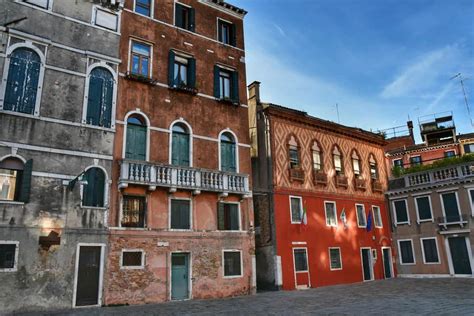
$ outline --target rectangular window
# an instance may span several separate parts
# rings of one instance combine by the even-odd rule
[[[359,178],[360,174],[360,163],[359,159],[354,159],[353,157],[352,161],[353,165],[353,171],[356,178]]]
[[[134,9],[135,12],[145,16],[151,17],[152,1],[154,0],[135,0],[135,4]]]
[[[337,227],[337,218],[336,203],[334,202],[325,202],[325,209],[326,221],[326,225],[329,226]]]
[[[50,8],[49,7],[50,0],[25,0],[26,3],[29,3],[42,8],[46,9]]]
[[[95,10],[95,14],[93,23],[98,26],[103,27],[110,30],[117,31],[118,27],[118,15],[107,11],[96,8]]]
[[[293,249],[294,259],[295,271],[298,272],[308,272],[307,255],[306,249],[296,248],[298,249]]]
[[[240,230],[240,218],[239,205],[234,203],[219,203],[218,208],[218,230],[232,230],[236,231]]]
[[[171,218],[170,220],[171,224],[170,229],[176,229],[187,230],[191,229],[191,213],[190,200],[186,200],[170,199],[171,207],[171,215],[170,213]]]
[[[442,205],[445,217],[446,222],[457,222],[461,221],[461,215],[460,217],[459,207],[457,199],[457,196],[455,192],[448,192],[450,193],[445,193],[441,194]]]
[[[395,167],[399,167],[403,168],[403,159],[394,159],[393,162],[393,166]]]
[[[463,149],[464,147],[464,152],[467,153],[474,153],[474,143],[472,144],[464,144]]]
[[[230,99],[231,97],[231,93],[230,89],[231,85],[231,77],[229,73],[229,72],[220,70],[219,74],[220,90],[220,95],[221,99]]]
[[[145,197],[127,196],[123,196],[122,216],[121,221],[121,227],[126,227],[145,228],[145,212],[146,208]]]
[[[195,13],[193,8],[184,5],[179,3],[176,3],[175,12],[175,26],[184,29],[191,31],[194,31],[195,26],[194,28],[195,19],[194,17]]]
[[[17,271],[18,251],[19,245],[19,241],[0,241],[0,272],[13,272]]]
[[[321,153],[318,151],[313,150],[312,152],[313,164],[313,170],[314,170],[318,171],[322,169],[321,162]]]
[[[131,72],[132,74],[146,77],[150,77],[151,53],[151,46],[143,43],[132,41],[131,62]]]
[[[453,150],[448,150],[450,151],[445,151],[444,156],[446,158],[454,157],[456,156],[456,152]]]
[[[242,257],[241,251],[225,251],[224,250],[223,255],[224,277],[241,277],[242,275]]]
[[[375,163],[371,163],[369,164],[370,168],[370,171],[371,179],[375,179],[374,180],[378,179],[377,164]]]
[[[437,239],[435,238],[421,238],[421,243],[424,261],[425,264],[438,264],[440,263],[438,250],[437,243]]]
[[[378,228],[382,228],[383,226],[382,218],[381,215],[381,211],[379,206],[372,206],[373,215],[375,227]]]
[[[413,244],[412,240],[398,240],[399,252],[400,262],[402,265],[405,264],[415,264],[414,253],[413,248]]]
[[[299,157],[298,148],[295,146],[291,146],[290,144],[289,151],[289,156],[290,164],[290,168],[295,168],[299,167]]]
[[[406,200],[395,200],[397,201],[393,201],[393,205],[396,225],[405,224],[409,224],[409,220],[408,213],[407,204]]]
[[[5,200],[12,201],[16,200],[17,192],[19,187],[19,183],[20,175],[21,171],[17,170],[9,169],[0,169],[0,200]]]
[[[330,266],[330,270],[341,270],[342,268],[342,261],[340,248],[329,248]]]
[[[214,97],[220,100],[229,101],[237,105],[240,101],[239,94],[239,76],[237,71],[229,69],[216,65],[214,67]]]
[[[236,29],[234,24],[218,19],[218,38],[219,42],[229,45],[236,46]]]
[[[142,250],[122,250],[122,253],[121,268],[126,269],[140,269],[144,268],[144,251]]]
[[[421,165],[422,163],[422,161],[421,156],[412,156],[414,157],[410,157],[410,165],[412,166]]]
[[[419,222],[427,221],[431,221],[432,219],[431,205],[429,196],[421,196],[419,197],[415,197],[415,200],[417,211]]]
[[[360,204],[356,204],[357,221],[358,227],[363,228],[364,228],[367,226],[365,209],[364,205]]]
[[[291,223],[301,223],[303,214],[302,198],[300,197],[290,197],[291,218]]]
[[[341,156],[336,154],[333,155],[334,161],[334,167],[337,175],[341,174],[342,172],[342,163]]]
[[[175,56],[174,67],[174,80],[175,84],[179,86],[182,85],[187,86],[188,84],[188,59],[179,56]]]

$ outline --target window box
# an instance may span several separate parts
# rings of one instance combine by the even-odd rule
[[[344,175],[335,175],[335,177],[336,187],[347,188],[348,186],[348,178]]]
[[[383,191],[382,183],[378,180],[373,179],[372,182],[372,191],[375,192],[382,193]]]
[[[313,171],[314,183],[317,185],[322,185],[326,186],[327,184],[327,175],[324,171],[320,170],[315,170]]]
[[[130,80],[138,81],[144,83],[152,85],[154,85],[158,82],[157,81],[149,77],[137,74],[135,74],[131,72],[126,72],[125,77]]]
[[[184,92],[192,95],[196,95],[198,92],[198,91],[195,87],[191,87],[187,85],[183,84],[178,84],[180,85],[175,85],[168,87],[172,90],[174,90]]]
[[[354,179],[354,183],[356,190],[366,191],[366,183],[365,179],[356,178]]]
[[[296,168],[291,168],[289,169],[290,179],[292,181],[297,181],[304,182],[304,172],[302,168],[300,167],[294,167]]]

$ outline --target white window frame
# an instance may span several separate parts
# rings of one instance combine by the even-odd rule
[[[148,18],[154,19],[154,4],[155,0],[150,0],[150,14],[149,16],[136,12],[136,0],[133,0],[133,13],[134,13],[141,16]]]
[[[224,279],[240,278],[243,277],[243,261],[242,250],[238,249],[223,249],[222,252],[222,275]],[[236,252],[240,253],[240,275],[236,275],[226,276],[225,273],[225,257],[224,257],[226,252]]]
[[[422,161],[421,155],[411,155],[413,156],[409,156],[409,161],[410,167],[413,166],[412,161],[411,157],[412,158],[420,157],[421,160],[419,164],[415,164],[418,165],[422,165],[423,163],[423,159]]]
[[[420,238],[420,246],[422,251],[423,261],[424,264],[441,264],[441,260],[439,251],[439,247],[438,242],[436,237],[423,237],[425,238]],[[437,262],[427,262],[426,259],[424,250],[424,246],[423,241],[426,240],[431,240],[434,239],[435,241],[436,248],[438,260]]]
[[[448,194],[454,193],[455,194],[456,202],[457,202],[458,214],[460,218],[461,222],[462,220],[462,215],[460,206],[459,202],[458,191],[456,190],[451,190],[444,192],[440,192],[439,195],[440,200],[442,208],[443,217],[446,218],[445,207],[443,197],[443,195]],[[469,198],[470,200],[470,197]]]
[[[133,44],[134,42],[149,46],[150,47],[149,66],[149,74],[147,78],[152,79],[153,77],[153,51],[154,47],[153,43],[148,42],[138,39],[134,37],[130,37],[129,40],[128,61],[127,72],[131,74],[132,64],[133,60],[132,59],[132,54]]]
[[[0,268],[0,273],[3,272],[16,272],[17,270],[18,261],[19,247],[19,241],[5,240],[0,240],[0,244],[13,245],[15,245],[15,253],[14,264],[13,268]]]
[[[417,217],[417,223],[419,224],[423,222],[434,222],[433,210],[432,208],[431,197],[428,193],[427,195],[423,195],[415,196],[414,199],[415,206]],[[421,198],[426,198],[427,196],[429,204],[431,217],[430,219],[420,219],[418,205],[417,201]]]
[[[145,260],[146,256],[145,255],[145,251],[142,249],[123,249],[121,250],[120,261],[120,269],[133,270],[145,269]],[[123,263],[123,253],[126,252],[141,252],[141,265],[139,266],[124,266]]]
[[[92,13],[91,24],[99,28],[115,32],[120,32],[121,16],[121,11],[115,12],[102,6],[97,5],[93,5],[93,9]],[[117,18],[116,29],[114,30],[107,28],[107,27],[96,24],[97,14],[98,11],[102,11],[116,16]]]
[[[474,202],[471,197],[471,192],[474,192],[474,187],[470,187],[472,188],[467,188],[467,191],[469,202],[471,209],[471,214],[474,218]]]
[[[295,196],[291,195],[289,196],[290,214],[290,218],[291,224],[300,224],[304,221],[303,214],[304,216],[303,205],[303,200],[301,196]],[[292,209],[292,205],[291,200],[294,199],[292,198],[297,199],[300,201],[300,216],[301,220],[299,221],[293,221],[292,213],[293,215]]]
[[[309,273],[309,263],[308,252],[307,247],[294,247],[291,249],[292,253],[293,261],[293,265],[295,276],[296,278],[296,273]],[[296,250],[305,250],[306,258],[306,264],[307,270],[301,271],[296,271],[296,266],[295,253],[294,251]],[[296,283],[295,284],[296,286]]]
[[[377,228],[383,228],[383,221],[382,217],[381,210],[380,206],[376,205],[371,205],[372,214],[374,223],[374,227]],[[380,225],[377,225],[376,217],[375,214],[375,210],[377,210],[378,216],[380,220]]]
[[[407,224],[409,225],[411,224],[410,219],[410,213],[408,207],[408,203],[406,198],[402,198],[400,199],[396,199],[392,200],[392,205],[393,215],[395,220],[394,222],[395,226]],[[407,221],[405,222],[398,222],[397,214],[395,204],[396,201],[404,201],[406,208],[407,217]]]
[[[326,222],[326,226],[331,227],[337,227],[338,225],[337,207],[336,202],[334,201],[324,201],[324,211]],[[328,219],[326,209],[326,204],[332,204],[334,205],[335,221],[336,222],[335,225],[331,225],[328,223]]]
[[[53,1],[55,0],[49,0],[48,2],[48,6],[46,8],[36,4],[32,3],[28,1],[23,2],[27,4],[29,4],[27,5],[34,6],[35,8],[39,8],[43,10],[50,11],[51,11],[53,6]]]
[[[42,91],[44,80],[45,67],[46,63],[46,57],[48,53],[47,44],[35,42],[35,44],[39,45],[44,46],[45,51],[44,53],[36,46],[32,44],[34,43],[30,40],[14,37],[20,40],[24,40],[24,42],[20,42],[9,46],[6,51],[6,58],[4,59],[3,76],[0,87],[0,111],[4,111],[4,102],[6,91],[7,81],[11,58],[13,51],[19,48],[27,48],[32,50],[37,53],[40,59],[41,63],[38,80],[38,83],[36,96],[34,114],[27,114],[21,113],[19,114],[30,116],[40,116],[40,107],[41,103]],[[9,44],[12,38],[10,35],[7,42]],[[7,111],[13,113],[19,113],[14,111]]]
[[[104,206],[102,207],[97,207],[87,206],[83,205],[84,193],[84,185],[82,182],[80,185],[80,196],[81,200],[80,205],[81,208],[92,209],[97,209],[104,210],[108,208],[109,206],[109,187],[110,185],[109,181],[110,181],[106,170],[104,167],[97,165],[93,165],[86,167],[84,170],[84,175],[89,169],[93,168],[97,168],[103,171],[105,176],[104,185],[105,185],[104,190],[104,198],[103,196]],[[81,176],[82,180],[83,176]]]
[[[413,239],[401,239],[397,240],[399,259],[400,265],[416,265],[416,258],[415,254],[414,249]],[[412,250],[413,262],[411,263],[403,263],[401,249],[400,243],[404,241],[410,241]]]
[[[330,271],[335,271],[342,270],[343,268],[342,256],[341,249],[340,247],[329,247],[328,249],[329,261]],[[332,267],[331,254],[331,250],[333,249],[337,249],[339,252],[340,268],[334,268]]]
[[[237,230],[221,230],[217,229],[217,231],[224,232],[242,232],[242,226],[241,207],[241,203],[239,202],[223,201],[219,201],[219,203],[224,204],[232,204],[237,205],[238,211],[238,217],[239,229]],[[218,228],[218,225],[217,226]]]
[[[169,231],[181,231],[186,232],[193,231],[193,226],[194,228],[193,221],[193,200],[192,198],[178,197],[169,197],[168,200],[168,227]],[[190,208],[189,213],[189,223],[190,221],[189,229],[179,229],[171,228],[171,222],[172,202],[174,200],[189,201]]]
[[[358,228],[366,228],[367,226],[367,218],[365,210],[365,206],[364,204],[356,203],[355,206],[356,213],[356,217]],[[359,217],[357,209],[358,206],[362,206],[363,213],[365,224],[366,225],[361,225],[359,221]]]

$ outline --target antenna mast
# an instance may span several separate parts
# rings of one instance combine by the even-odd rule
[[[449,79],[451,80],[454,79],[458,77],[460,78],[460,82],[462,90],[464,97],[464,99],[468,114],[470,121],[472,127],[474,127],[474,123],[472,118],[471,115],[470,108],[469,106],[467,97],[464,86],[464,80],[461,73],[459,73],[456,75]]]
[[[336,108],[337,114],[338,122],[340,125],[340,121],[339,110],[338,103],[336,103]]]

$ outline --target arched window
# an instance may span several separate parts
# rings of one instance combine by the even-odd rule
[[[183,166],[190,166],[190,137],[188,128],[184,124],[180,123],[175,123],[172,128],[172,160],[171,158],[172,165]]]
[[[131,115],[127,120],[126,146],[125,158],[135,160],[146,160],[147,128],[146,123],[143,117],[139,115]]]
[[[83,175],[82,180],[87,182],[83,186],[83,191],[82,206],[97,207],[104,207],[104,198],[105,192],[106,178],[105,174],[101,168],[94,167],[87,170]]]
[[[220,148],[221,160],[221,170],[223,171],[236,172],[236,146],[234,136],[230,133],[226,132],[221,135],[220,139],[220,143],[221,149]]]
[[[370,174],[372,179],[377,180],[378,178],[378,173],[377,162],[374,157],[373,154],[370,154],[369,161],[370,170]]]
[[[318,171],[322,170],[323,169],[322,152],[319,145],[315,140],[312,147],[312,154],[313,166],[313,170]]]
[[[300,167],[300,163],[299,152],[298,144],[294,136],[291,136],[288,143],[289,156],[290,168],[293,169],[298,168]]]
[[[31,49],[22,47],[17,49],[16,49],[11,53],[3,107],[6,110],[30,114],[34,114],[38,88],[41,65],[41,60],[39,55]]]
[[[114,83],[114,78],[110,71],[102,67],[96,67],[90,72],[87,110],[86,122],[88,124],[110,128],[111,124]]]
[[[0,200],[27,202],[29,201],[32,167],[32,160],[30,160],[25,163],[19,159],[14,157],[8,157],[0,162]]]
[[[361,177],[361,173],[360,158],[357,153],[356,150],[353,150],[351,158],[352,158],[352,162],[353,172],[356,179],[360,178]]]
[[[334,146],[333,153],[332,151],[333,157],[333,163],[335,171],[336,171],[336,175],[342,175],[344,174],[343,165],[343,159],[342,154],[338,146]]]

